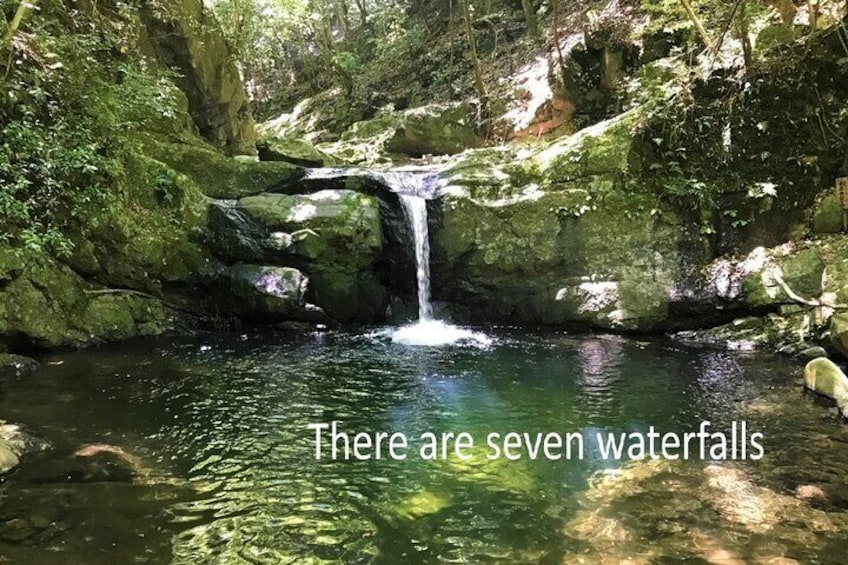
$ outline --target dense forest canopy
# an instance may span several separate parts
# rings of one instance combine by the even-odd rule
[[[719,48],[729,39],[739,38],[749,60],[752,55],[751,37],[760,31],[761,23],[773,14],[773,21],[791,25],[801,10],[812,14],[811,28],[826,27],[843,10],[838,1],[742,0],[732,2],[712,0],[622,0],[610,3],[587,0],[483,0],[388,0],[208,0],[237,56],[262,118],[287,110],[304,98],[336,87],[343,90],[351,111],[369,115],[386,102],[401,108],[437,100],[484,94],[532,53],[545,51],[549,57],[561,57],[567,35],[580,28],[613,36],[622,44],[639,43],[645,36],[666,36],[682,53],[690,49]],[[483,84],[476,82],[478,70]]]

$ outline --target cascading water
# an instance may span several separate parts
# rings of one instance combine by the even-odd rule
[[[413,234],[417,281],[419,318],[417,323],[392,330],[376,332],[377,337],[389,336],[394,342],[413,346],[436,346],[460,343],[485,347],[493,342],[483,334],[448,324],[435,319],[431,302],[429,229],[428,224],[427,201],[437,196],[439,186],[438,177],[432,169],[408,168],[389,170],[348,169],[313,169],[307,173],[307,179],[313,182],[337,182],[343,180],[358,179],[363,182],[376,183],[398,194]]]
[[[425,199],[418,196],[407,194],[399,194],[400,198],[413,231],[416,265],[416,272],[418,295],[418,302],[419,322],[425,322],[433,319],[433,311],[431,303],[429,256],[430,255],[427,204]]]
[[[427,197],[433,198],[436,192],[432,181],[433,177],[407,172],[394,171],[379,174],[379,178],[398,194],[408,220],[412,229],[415,253],[419,319],[417,323],[399,328],[391,334],[394,342],[410,345],[423,346],[434,346],[458,343],[469,343],[481,346],[488,346],[492,341],[485,335],[448,324],[434,318],[431,300],[429,228],[428,224]]]

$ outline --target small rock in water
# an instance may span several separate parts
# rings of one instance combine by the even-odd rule
[[[834,400],[843,417],[848,418],[848,378],[838,366],[826,358],[820,358],[810,361],[806,366],[804,372],[805,388]]]
[[[797,487],[795,491],[796,497],[803,500],[820,499],[826,499],[826,494],[820,487],[813,485],[802,485]]]
[[[827,357],[827,351],[822,347],[818,346],[814,346],[803,350],[800,353],[801,356],[808,359],[814,359],[823,357]]]
[[[5,376],[24,376],[30,374],[38,369],[39,365],[37,361],[28,357],[18,355],[6,354],[0,353],[0,377]]]

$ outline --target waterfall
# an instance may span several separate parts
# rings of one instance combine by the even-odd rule
[[[429,264],[430,254],[427,203],[425,199],[418,196],[407,194],[399,194],[400,198],[413,231],[416,266],[416,274],[418,294],[418,302],[419,322],[425,322],[433,319],[433,311],[430,299],[431,295],[430,284],[430,268]]]
[[[441,186],[438,173],[431,169],[409,167],[402,169],[380,170],[356,169],[314,169],[307,172],[306,180],[318,186],[346,183],[354,179],[372,187],[376,184],[397,194],[413,233],[418,297],[418,323],[377,332],[373,335],[388,335],[393,342],[413,346],[427,346],[468,345],[486,348],[493,343],[492,339],[482,333],[452,325],[447,322],[435,319],[431,302],[430,255],[427,200],[438,197]]]

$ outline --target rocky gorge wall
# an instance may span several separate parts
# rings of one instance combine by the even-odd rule
[[[544,325],[630,332],[668,332],[716,328],[689,338],[800,350],[822,339],[841,321],[844,252],[840,235],[841,213],[827,189],[846,165],[813,121],[806,119],[808,103],[771,105],[769,96],[791,90],[782,77],[765,71],[757,80],[758,90],[740,102],[756,110],[757,120],[682,124],[684,137],[683,148],[717,162],[712,172],[696,159],[674,163],[663,145],[665,96],[676,95],[686,67],[674,58],[658,59],[639,71],[640,90],[653,94],[632,99],[629,110],[552,141],[484,148],[463,105],[438,105],[356,124],[333,146],[314,147],[281,121],[261,126],[260,160],[225,154],[254,152],[256,140],[243,89],[224,46],[210,30],[147,14],[141,39],[147,54],[162,65],[179,67],[186,101],[181,115],[137,136],[143,150],[126,164],[130,181],[119,202],[76,226],[74,254],[62,260],[5,249],[0,252],[0,341],[6,349],[23,350],[81,346],[193,328],[227,328],[239,323],[374,324],[414,316],[415,270],[409,227],[389,177],[362,169],[317,171],[306,168],[343,163],[346,155],[370,164],[405,153],[407,158],[437,152],[454,154],[428,167],[439,192],[429,204],[434,298],[444,314],[463,322]],[[822,96],[832,108],[844,101],[844,73],[833,68],[840,48],[835,35],[825,35],[800,55],[809,85],[797,97]],[[708,80],[690,87],[701,98],[696,108],[709,108],[727,94]],[[797,159],[802,165],[771,169],[745,161],[768,150],[767,163]],[[184,2],[174,8],[197,22],[205,18],[199,2]],[[797,138],[805,138],[804,155],[779,153],[797,151]],[[722,146],[726,125],[736,142]],[[848,349],[843,338],[833,337],[833,348]],[[767,121],[793,126],[764,130]]]

